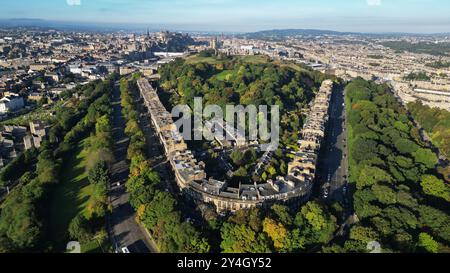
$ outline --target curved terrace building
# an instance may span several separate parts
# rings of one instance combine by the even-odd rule
[[[324,81],[313,103],[302,132],[302,137],[299,141],[300,150],[296,152],[294,160],[289,163],[287,176],[268,181],[263,184],[241,184],[237,187],[229,187],[227,182],[208,178],[205,171],[205,163],[197,161],[187,146],[174,123],[170,113],[166,110],[159,99],[156,91],[144,77],[138,80],[139,92],[150,114],[151,121],[165,150],[166,155],[173,169],[178,187],[197,200],[213,204],[218,212],[233,211],[259,206],[267,202],[280,201],[287,201],[293,199],[308,199],[311,193],[314,180],[319,150],[325,134],[325,125],[328,120],[328,110],[333,84],[330,80]]]

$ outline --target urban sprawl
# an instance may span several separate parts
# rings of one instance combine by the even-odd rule
[[[392,50],[382,43],[391,42],[393,38],[376,38],[359,35],[321,35],[313,37],[292,37],[282,41],[272,41],[230,36],[190,36],[186,34],[163,32],[139,35],[122,33],[106,34],[27,30],[0,30],[0,115],[3,120],[19,117],[40,107],[46,110],[47,118],[40,118],[22,126],[2,126],[0,138],[0,166],[4,166],[21,152],[34,147],[39,147],[48,127],[46,120],[52,116],[51,106],[59,101],[64,92],[98,79],[105,79],[109,73],[117,73],[124,76],[139,72],[143,75],[138,81],[138,86],[153,126],[158,135],[179,187],[197,200],[214,204],[218,212],[231,211],[258,206],[269,201],[297,199],[307,200],[310,196],[315,178],[317,162],[329,114],[329,105],[334,83],[329,80],[324,81],[307,113],[307,119],[300,133],[299,149],[288,166],[288,176],[269,180],[263,184],[241,184],[237,187],[230,187],[226,181],[220,181],[206,175],[204,162],[198,162],[178,131],[170,114],[163,105],[151,83],[159,78],[158,68],[162,65],[208,49],[227,55],[266,55],[273,59],[291,61],[349,80],[358,77],[390,84],[398,97],[405,103],[419,99],[426,104],[450,110],[450,67],[434,68],[426,64],[439,62],[444,63],[450,60],[446,57]],[[426,37],[400,37],[396,40],[407,40],[412,43],[423,41],[437,43],[441,41]],[[179,51],[176,46],[180,42],[189,43],[188,50]],[[236,136],[235,147],[250,145],[245,141],[240,141]],[[264,168],[265,161],[261,160],[255,173]],[[411,74],[425,76],[410,78]],[[262,157],[270,157],[270,151]]]

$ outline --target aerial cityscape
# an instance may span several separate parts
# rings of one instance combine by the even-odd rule
[[[112,1],[82,0],[33,1],[4,1],[0,13],[0,259],[3,253],[183,253],[203,254],[248,253],[324,253],[450,253],[450,19],[450,2],[441,0],[418,1],[358,0],[277,1],[199,0]],[[191,266],[212,268],[211,260]],[[190,267],[188,261],[178,267]]]

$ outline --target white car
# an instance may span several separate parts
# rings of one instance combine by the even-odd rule
[[[127,247],[124,247],[121,249],[122,253],[128,254],[131,253]]]

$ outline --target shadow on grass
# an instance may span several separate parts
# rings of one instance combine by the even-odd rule
[[[87,158],[84,150],[83,150],[85,141],[81,141],[77,149],[73,153],[69,159],[63,164],[60,175],[60,182],[56,187],[53,192],[50,211],[50,238],[54,245],[56,250],[64,248],[66,243],[69,241],[68,228],[71,221],[79,214],[84,212],[91,194],[92,194],[92,186],[88,183],[87,174],[85,167]]]

